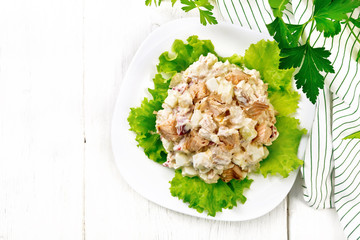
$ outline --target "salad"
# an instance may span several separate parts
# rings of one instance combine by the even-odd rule
[[[285,178],[303,162],[296,157],[300,137],[305,131],[299,129],[299,121],[292,116],[296,111],[299,98],[299,94],[291,88],[291,80],[294,69],[283,70],[278,68],[280,59],[277,43],[263,40],[250,46],[246,51],[244,56],[234,55],[226,58],[218,56],[210,40],[199,40],[197,36],[190,36],[185,44],[182,40],[174,40],[171,53],[165,52],[160,55],[154,82],[154,89],[149,89],[152,99],[145,98],[140,107],[132,108],[128,118],[130,129],[136,133],[136,140],[147,156],[156,162],[175,169],[175,176],[171,182],[170,191],[172,195],[181,199],[200,212],[207,211],[208,215],[213,216],[224,208],[232,208],[240,202],[245,203],[244,189],[249,188],[252,181],[248,175],[249,172],[260,173],[264,176],[279,174]]]
[[[220,179],[225,182],[235,179],[243,180],[249,172],[258,170],[259,162],[267,157],[269,152],[266,147],[270,145],[279,136],[276,127],[275,111],[267,96],[267,85],[260,78],[259,71],[246,69],[242,70],[234,64],[230,64],[228,60],[224,62],[219,61],[214,54],[210,53],[206,56],[201,55],[199,60],[190,65],[186,70],[173,76],[170,85],[167,97],[162,105],[163,109],[157,112],[156,127],[167,154],[167,161],[162,165],[176,169],[181,169],[182,175],[191,177],[198,176],[207,183],[215,183]]]

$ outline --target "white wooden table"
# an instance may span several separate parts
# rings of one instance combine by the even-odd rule
[[[31,0],[0,1],[0,240],[27,239],[213,239],[272,239],[276,240],[287,239],[295,240],[312,239],[345,239],[334,210],[313,210],[302,201],[301,182],[299,176],[289,196],[273,211],[260,218],[246,222],[220,222],[196,218],[173,212],[150,202],[134,192],[122,178],[115,165],[110,142],[110,127],[114,106],[125,72],[138,47],[150,32],[164,23],[178,18],[197,15],[197,13],[184,14],[178,7],[172,9],[167,1],[160,8],[145,7],[144,0]],[[217,19],[222,18],[216,8]]]

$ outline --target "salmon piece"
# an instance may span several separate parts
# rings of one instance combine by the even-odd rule
[[[223,171],[223,172],[220,177],[221,177],[222,180],[227,183],[228,182],[232,180],[232,179],[236,179],[241,180],[245,178],[247,174],[247,172],[241,170],[239,166],[235,165],[234,166],[234,167]]]
[[[179,140],[181,136],[180,136],[177,134],[176,123],[175,119],[168,119],[168,120],[159,125],[157,125],[157,129],[161,136],[165,138],[166,140],[175,142]]]
[[[201,112],[205,112],[204,111],[209,109],[209,103],[208,98],[206,98],[202,100],[198,102],[198,103],[195,107],[196,109],[196,106],[200,106],[198,108]]]
[[[224,143],[224,147],[226,150],[230,150],[234,148],[236,146],[240,145],[240,137],[239,133],[233,134],[229,136],[221,136],[220,135],[219,140]]]
[[[212,94],[203,102],[202,102],[200,106],[200,110],[203,111],[207,110],[211,112],[214,116],[218,116],[225,113],[229,108],[229,106],[222,102],[220,96],[216,94]]]
[[[226,75],[225,78],[227,81],[231,81],[234,85],[237,85],[240,81],[245,80],[245,81],[250,79],[251,75],[247,74],[244,72],[238,69],[235,69]]]
[[[249,117],[253,119],[257,119],[264,111],[268,110],[269,106],[269,105],[262,103],[257,101],[248,108],[245,112]]]
[[[186,136],[186,138],[183,147],[184,150],[187,150],[191,152],[196,152],[200,151],[200,149],[208,145],[209,143],[209,141],[199,136],[197,132],[191,130],[190,135]]]
[[[198,83],[192,84],[189,88],[190,95],[191,95],[195,103],[200,100],[206,97],[210,94],[210,92],[207,88],[205,83],[204,82],[200,82]]]
[[[226,166],[230,164],[231,163],[232,153],[227,149],[226,148],[224,143],[221,143],[211,149],[212,151],[212,155],[213,163],[219,166]]]
[[[215,122],[213,120],[211,116],[212,115],[206,114],[201,115],[203,116],[203,117],[199,124],[200,124],[201,128],[205,130],[210,133],[212,133],[216,130],[217,126]]]
[[[267,145],[271,144],[271,137],[273,133],[272,129],[268,125],[266,122],[264,122],[259,125],[255,127],[256,131],[258,132],[257,136],[254,140],[254,142],[256,142]]]

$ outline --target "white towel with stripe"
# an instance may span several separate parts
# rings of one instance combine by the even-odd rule
[[[331,208],[335,207],[338,213],[341,224],[348,239],[360,239],[360,139],[342,140],[347,136],[356,132],[360,131],[360,77],[359,64],[355,61],[359,46],[354,37],[350,34],[350,30],[343,27],[341,33],[332,39],[323,38],[319,33],[313,33],[312,39],[316,39],[315,47],[324,47],[332,52],[330,58],[335,70],[335,74],[328,74],[325,79],[325,87],[319,94],[316,105],[316,110],[305,154],[304,165],[301,170],[304,181],[304,198],[310,206],[318,209]],[[271,23],[273,19],[272,12],[267,0],[216,0],[224,19],[229,22],[262,32],[267,32],[266,24]],[[295,24],[305,22],[311,15],[313,5],[311,0],[292,0],[284,12],[284,16],[288,22]],[[355,19],[359,17],[359,8],[352,15]]]

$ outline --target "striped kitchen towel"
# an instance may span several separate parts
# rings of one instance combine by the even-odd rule
[[[355,59],[360,47],[351,33],[355,29],[352,25],[350,29],[343,26],[339,35],[333,38],[323,38],[320,33],[313,33],[312,42],[316,47],[324,47],[332,52],[330,58],[335,70],[335,74],[328,74],[325,79],[325,86],[318,96],[314,119],[306,149],[304,160],[304,165],[301,170],[304,181],[304,197],[310,206],[319,209],[336,207],[341,224],[348,239],[360,239],[360,139],[344,140],[345,137],[356,132],[360,131],[360,76],[359,65]],[[261,32],[267,32],[266,24],[271,23],[273,19],[272,11],[267,0],[217,0],[218,5],[225,20]],[[304,22],[311,16],[313,5],[311,0],[292,0],[284,11],[284,16],[288,22],[295,24]],[[359,17],[359,8],[352,13],[352,17],[356,19]],[[360,33],[356,32],[358,39]]]

